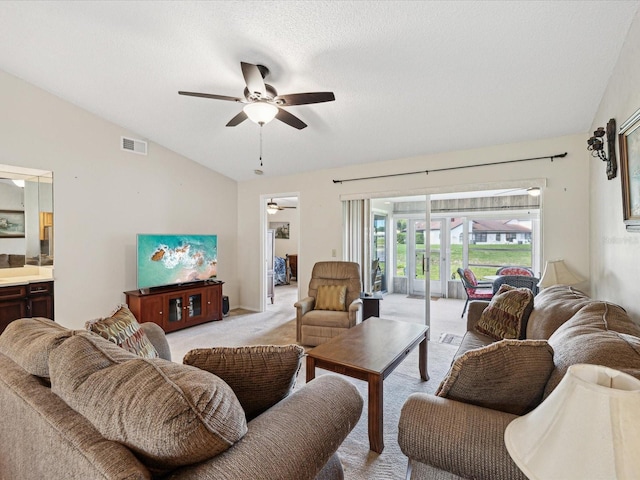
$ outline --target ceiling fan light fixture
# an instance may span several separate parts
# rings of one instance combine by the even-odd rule
[[[244,106],[243,110],[250,120],[257,124],[262,125],[266,124],[273,120],[278,112],[278,107],[269,103],[259,101],[259,102],[250,103]]]
[[[267,205],[267,213],[270,214],[274,214],[278,212],[279,210],[277,203],[273,202],[268,202]]]

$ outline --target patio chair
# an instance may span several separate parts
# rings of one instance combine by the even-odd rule
[[[533,292],[534,296],[538,294],[539,290],[538,284],[540,281],[540,279],[532,276],[518,275],[504,275],[496,279],[493,283],[493,294],[496,294],[499,289],[501,285],[506,284],[519,288],[529,288]]]
[[[533,277],[534,275],[533,271],[526,267],[512,266],[506,266],[498,269],[495,275],[509,275],[528,276]]]
[[[469,300],[490,300],[493,296],[492,282],[479,282],[472,271],[469,269],[458,268],[457,271],[463,285],[467,297],[461,317],[464,317]]]
[[[379,265],[379,261],[380,260],[376,259],[372,261],[371,274],[371,288],[373,292],[381,291],[382,277],[381,270]]]

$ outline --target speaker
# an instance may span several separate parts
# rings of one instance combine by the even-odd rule
[[[229,312],[229,300],[228,296],[223,296],[222,299],[222,310],[223,316],[228,316]]]

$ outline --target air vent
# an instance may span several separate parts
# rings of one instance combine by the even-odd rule
[[[147,155],[147,142],[141,140],[124,137],[121,137],[121,149],[127,151],[134,153],[143,155]]]

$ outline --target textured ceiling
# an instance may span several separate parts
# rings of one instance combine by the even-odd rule
[[[478,1],[420,2],[416,1],[192,2],[47,2],[1,1],[0,6],[0,68],[77,105],[238,181],[255,178],[254,169],[261,167],[267,177],[319,169],[586,132],[590,126],[632,20],[638,8],[638,1]],[[241,97],[244,86],[239,61],[266,65],[272,72],[267,79],[281,94],[315,91],[334,91],[336,102],[288,108],[309,125],[299,131],[275,120],[263,128],[263,167],[259,166],[259,126],[247,121],[232,129],[224,125],[240,110],[241,104],[177,95],[178,89]]]

